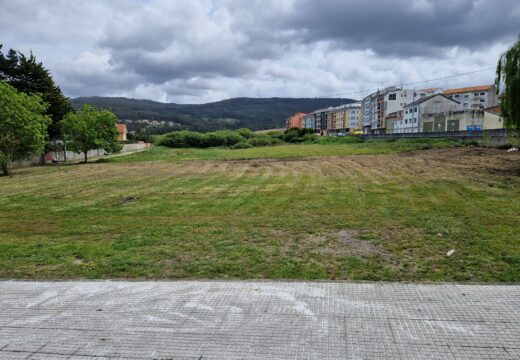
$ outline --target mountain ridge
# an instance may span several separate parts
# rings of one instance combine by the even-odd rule
[[[307,112],[321,108],[355,102],[357,100],[345,98],[283,98],[279,97],[263,98],[237,97],[203,104],[187,104],[165,103],[147,99],[135,99],[123,97],[111,97],[89,96],[70,99],[75,109],[79,109],[85,104],[108,109],[115,113],[120,120],[127,122],[130,130],[135,130],[149,125],[138,122],[144,119],[165,123],[166,125],[152,127],[151,132],[161,133],[177,129],[186,129],[200,131],[209,131],[221,129],[233,129],[245,127],[255,130],[263,130],[273,128],[283,127],[286,118],[297,111]]]

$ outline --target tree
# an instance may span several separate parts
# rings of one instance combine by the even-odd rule
[[[122,146],[117,140],[118,132],[116,128],[116,116],[108,110],[103,110],[97,109],[89,105],[84,105],[82,109],[76,113],[72,112],[68,113],[61,122],[61,128],[66,146],[76,152],[84,152],[85,164],[88,159],[87,153],[89,150],[101,148],[108,152],[117,152],[121,150]]]
[[[516,43],[511,46],[508,50],[501,55],[497,65],[496,78],[497,94],[501,94],[501,85],[504,84],[504,91],[501,103],[501,112],[507,127],[511,128],[520,129],[520,36]]]
[[[4,175],[8,176],[12,176],[11,165],[13,160],[20,159],[32,154],[41,153],[45,147],[47,132],[47,127],[51,123],[51,119],[47,115],[42,115],[45,111],[47,106],[38,95],[28,95],[22,92],[18,93],[15,89],[4,81],[0,81],[0,164]]]
[[[65,115],[73,110],[68,98],[64,96],[60,88],[55,84],[49,71],[41,63],[37,61],[32,51],[28,57],[18,51],[10,49],[5,56],[1,51],[2,47],[0,43],[0,80],[6,81],[17,90],[29,94],[39,94],[48,105],[45,114],[50,116],[52,122],[48,129],[49,139],[56,139],[60,137],[60,130],[59,123]]]

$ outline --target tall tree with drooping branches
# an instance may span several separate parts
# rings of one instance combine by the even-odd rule
[[[520,129],[520,35],[518,41],[501,55],[497,65],[496,76],[496,81],[497,93],[501,98],[501,113],[507,127],[513,129]]]

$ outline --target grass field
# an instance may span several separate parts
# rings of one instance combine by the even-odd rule
[[[519,282],[520,275],[520,154],[493,149],[458,147],[450,141],[426,142],[410,141],[320,145],[293,145],[237,150],[215,149],[170,149],[157,147],[141,153],[113,158],[105,162],[57,167],[39,167],[16,170],[14,178],[0,178],[0,278],[227,278],[475,281]],[[445,255],[451,248],[456,251],[450,258]]]

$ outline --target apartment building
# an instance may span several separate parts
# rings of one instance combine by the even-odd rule
[[[303,128],[303,119],[306,114],[302,112],[297,112],[292,115],[286,119],[286,128]]]
[[[442,88],[432,88],[419,90],[411,89],[403,89],[395,87],[388,87],[371,94],[364,98],[362,102],[363,106],[363,131],[366,135],[370,133],[377,134],[382,134],[386,133],[386,128],[387,116],[396,112],[403,111],[405,106],[419,99],[424,98],[442,92]]]
[[[496,93],[496,85],[483,85],[481,86],[477,86],[460,88],[450,89],[443,92],[443,94],[460,103],[459,108],[460,110],[471,109],[483,109],[495,106],[498,104],[498,99]]]
[[[315,130],[316,128],[316,112],[312,112],[307,114],[303,117],[303,127],[306,128]]]
[[[436,94],[424,97],[423,97],[405,106],[404,111],[403,119],[395,121],[393,132],[396,133],[415,133],[422,132],[422,117],[429,116],[434,116],[438,114],[456,111],[459,106],[458,102],[442,94]]]

